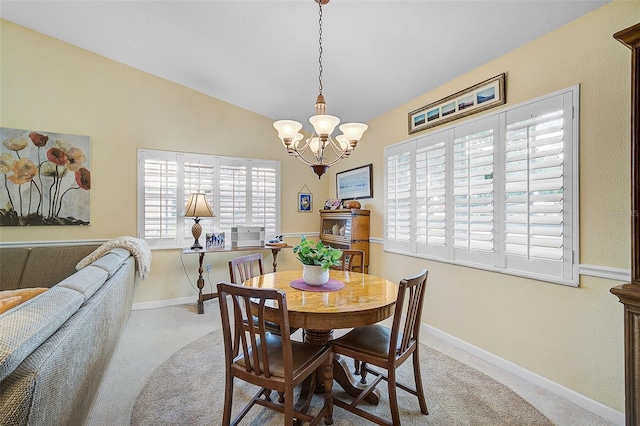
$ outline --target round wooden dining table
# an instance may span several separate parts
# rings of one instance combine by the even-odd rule
[[[254,277],[244,282],[245,286],[283,290],[286,294],[287,307],[290,327],[302,328],[305,342],[316,344],[325,344],[332,339],[334,329],[345,329],[377,323],[391,316],[394,311],[398,288],[396,284],[383,278],[368,274],[348,271],[330,270],[330,279],[345,283],[344,287],[334,291],[324,291],[320,288],[314,288],[312,292],[291,287],[291,283],[302,278],[302,270],[290,270],[270,273]],[[347,364],[343,359],[336,357],[334,361],[334,380],[340,384],[343,389],[353,396],[357,396],[363,387],[352,375]],[[379,403],[379,395],[372,393],[365,400],[374,404]],[[264,316],[269,320],[276,320],[275,314],[271,319],[268,312]]]

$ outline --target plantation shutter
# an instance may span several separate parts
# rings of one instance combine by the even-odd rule
[[[277,227],[278,207],[277,203],[278,171],[273,165],[253,165],[251,169],[251,221],[254,226],[265,226],[265,235],[272,237],[277,234]]]
[[[184,217],[185,207],[192,193],[204,193],[215,215],[213,218],[201,218],[200,223],[203,229],[203,236],[208,232],[230,232],[232,226],[265,226],[265,238],[272,238],[280,232],[280,163],[276,161],[214,156],[210,155],[138,149],[138,235],[155,248],[172,248],[189,246],[193,243],[192,228],[195,219]]]
[[[205,193],[207,201],[214,211],[214,214],[218,215],[214,208],[215,167],[212,159],[197,155],[179,155],[178,157],[183,168],[183,200],[180,213],[183,213],[191,194],[194,193]],[[194,223],[194,218],[184,218],[184,234],[185,242],[189,244],[193,244],[193,237],[191,229]],[[206,232],[211,232],[214,228],[214,217],[200,218],[200,223],[203,230],[203,240]]]
[[[142,171],[141,180],[139,187],[142,193],[139,209],[139,214],[143,223],[143,232],[138,236],[147,240],[150,246],[162,245],[175,240],[177,233],[177,206],[178,202],[177,193],[178,164],[175,154],[159,152],[151,153],[146,151],[139,159],[139,167]]]
[[[222,230],[230,232],[232,226],[243,225],[247,225],[248,206],[247,167],[243,165],[232,162],[222,162],[220,169],[219,206],[220,215],[219,222]]]
[[[417,140],[415,174],[415,230],[417,249],[418,253],[436,254],[442,256],[446,255],[446,215],[447,211],[446,204],[446,168],[447,150],[446,143],[448,136],[448,132],[441,132]]]
[[[392,249],[409,250],[416,246],[411,237],[412,201],[412,155],[415,151],[415,145],[410,146],[403,146],[399,149],[389,149],[385,151],[386,177],[385,185],[386,189],[385,224],[385,249]]]
[[[489,118],[457,127],[454,132],[453,149],[453,245],[455,258],[476,263],[493,264],[494,202],[494,135],[493,120]]]
[[[566,241],[570,246],[571,230],[567,209],[571,209],[570,198],[572,194],[564,189],[571,174],[567,176],[566,151],[565,139],[567,130],[566,117],[572,110],[566,110],[563,96],[559,95],[509,112],[506,117],[505,160],[505,233],[504,238],[507,267],[530,272],[541,272],[563,278],[563,259],[572,252],[566,249]]]
[[[579,284],[577,253],[578,245],[577,201],[578,189],[578,127],[579,86],[574,86],[489,115],[454,124],[444,129],[385,148],[384,188],[386,201],[384,213],[384,249],[388,251],[574,286]]]

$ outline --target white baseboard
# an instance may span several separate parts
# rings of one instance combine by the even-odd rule
[[[563,386],[500,357],[495,355],[431,326],[422,323],[422,330],[442,340],[514,375],[530,383],[534,384],[575,404],[580,407],[593,413],[616,425],[625,425],[625,419],[624,413],[619,412],[601,403]]]
[[[134,303],[132,306],[132,310],[136,310],[151,309],[160,308],[170,306],[194,303],[198,300],[196,296],[191,296],[189,297],[178,298],[172,299],[160,300],[148,302],[144,302]]]

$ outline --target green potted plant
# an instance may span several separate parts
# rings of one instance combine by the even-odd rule
[[[301,242],[292,249],[303,265],[303,279],[306,284],[311,285],[323,285],[327,283],[329,279],[329,270],[331,266],[337,266],[342,255],[342,251],[325,245],[320,240],[316,243],[307,239],[305,235],[301,235]]]

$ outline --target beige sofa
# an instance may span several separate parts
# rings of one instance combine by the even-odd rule
[[[130,251],[122,248],[115,248],[77,272],[75,265],[98,246],[59,246],[55,247],[17,248],[0,248],[0,291],[34,287],[51,288],[0,315],[0,425],[82,425],[88,416],[103,376],[131,310],[136,263]]]

